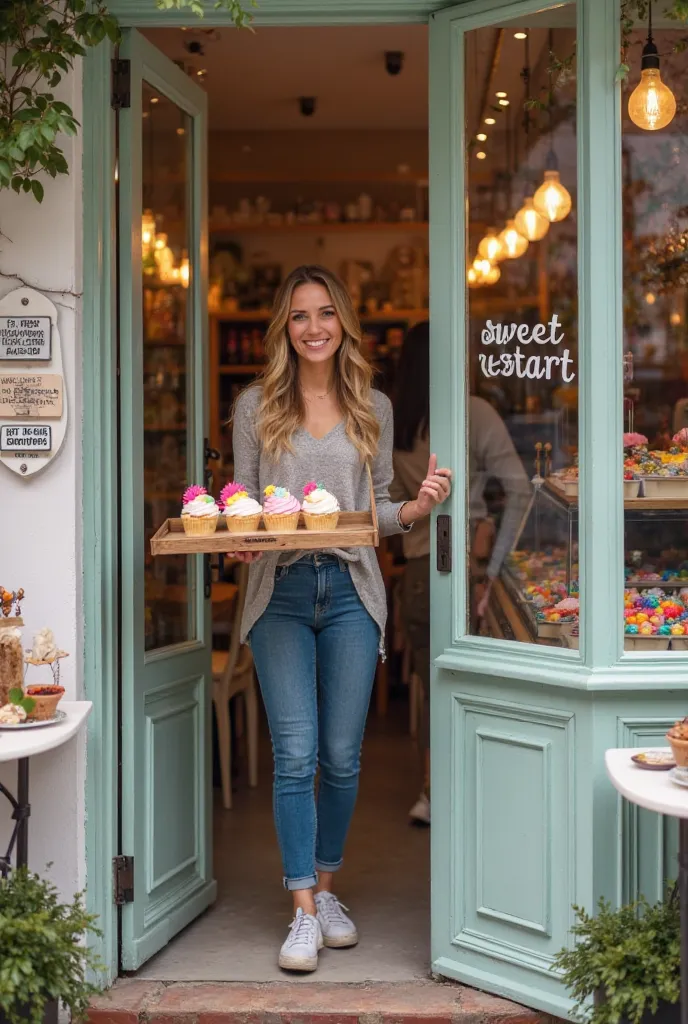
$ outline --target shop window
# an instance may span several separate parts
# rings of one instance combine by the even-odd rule
[[[468,632],[561,647],[578,647],[578,326],[576,132],[576,4],[569,3],[548,11],[470,31],[465,37],[465,102],[467,218],[466,246],[467,336],[469,371],[468,433],[468,494],[470,533]]]
[[[624,345],[624,502],[625,561],[624,644],[625,650],[676,651],[688,649],[688,335],[687,331],[688,249],[688,108],[684,98],[688,64],[684,31],[655,29],[648,46],[648,27],[633,31],[626,40],[629,77],[622,99],[622,146]]]
[[[144,81],[142,129],[143,214],[141,230],[142,257],[143,391],[143,451],[145,642],[147,651],[195,639],[193,558],[182,556],[152,558],[149,539],[163,520],[178,515],[182,492],[193,475],[189,465],[189,438],[193,414],[189,400],[192,369],[189,342],[193,318],[189,300],[189,240],[191,235],[190,184],[192,126],[190,116]]]

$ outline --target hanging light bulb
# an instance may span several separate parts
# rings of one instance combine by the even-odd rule
[[[666,127],[674,118],[676,111],[676,100],[670,88],[662,82],[660,71],[660,61],[658,51],[652,36],[652,0],[648,6],[649,15],[647,40],[642,52],[641,63],[641,80],[629,97],[628,112],[631,120],[639,127],[645,130],[654,131]]]
[[[537,211],[534,206],[533,196],[525,199],[523,205],[516,214],[514,219],[516,227],[519,233],[531,242],[541,240],[546,234],[549,229],[549,219]]]
[[[513,219],[508,220],[504,229],[499,235],[499,239],[503,246],[506,259],[514,259],[523,255],[528,248],[529,243],[527,238],[520,234]]]
[[[184,288],[188,288],[190,279],[190,265],[188,255],[184,251],[180,265],[180,277],[181,283]]]
[[[486,234],[480,242],[478,246],[478,252],[479,256],[493,264],[506,257],[506,254],[503,243],[494,228],[489,228]]]
[[[544,181],[534,194],[533,203],[535,210],[551,223],[564,220],[571,211],[572,203],[571,197],[567,189],[561,183],[558,169],[546,169],[544,173]]]
[[[489,271],[483,275],[483,282],[487,285],[492,285],[498,282],[501,276],[501,271],[499,266],[491,265]]]
[[[469,288],[473,288],[478,287],[479,284],[478,273],[472,265],[467,272],[467,281]]]
[[[148,209],[144,211],[142,218],[142,246],[147,249],[154,243],[156,226],[155,219],[151,210]]]

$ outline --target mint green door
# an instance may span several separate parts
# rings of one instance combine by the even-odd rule
[[[121,560],[121,853],[134,858],[134,900],[122,907],[122,969],[136,969],[213,901],[211,842],[209,605],[201,557],[151,558],[149,538],[165,518],[179,514],[182,490],[189,483],[202,482],[204,474],[206,309],[206,97],[185,74],[133,30],[125,34],[120,56],[131,63],[130,105],[119,112],[119,268]]]

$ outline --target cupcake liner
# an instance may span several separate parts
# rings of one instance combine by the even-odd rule
[[[327,514],[315,514],[303,512],[303,516],[306,529],[318,531],[333,530],[337,527],[340,512],[336,512]]]
[[[266,514],[264,511],[263,518],[266,530],[273,532],[282,533],[296,530],[299,522],[300,512],[296,512],[289,514]]]
[[[679,767],[688,767],[688,740],[685,740],[672,737],[670,731],[666,737],[671,747],[676,763]]]
[[[182,524],[186,534],[195,535],[207,535],[215,532],[219,517],[218,515],[201,517],[186,515],[182,515]]]
[[[247,516],[224,516],[228,532],[235,533],[254,532],[258,530],[261,518],[261,513]]]

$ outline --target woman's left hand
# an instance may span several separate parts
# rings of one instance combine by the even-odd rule
[[[436,505],[443,503],[449,496],[451,492],[451,485],[452,471],[447,468],[437,468],[437,458],[436,454],[430,454],[427,474],[421,486],[415,503],[420,516],[428,515]]]

